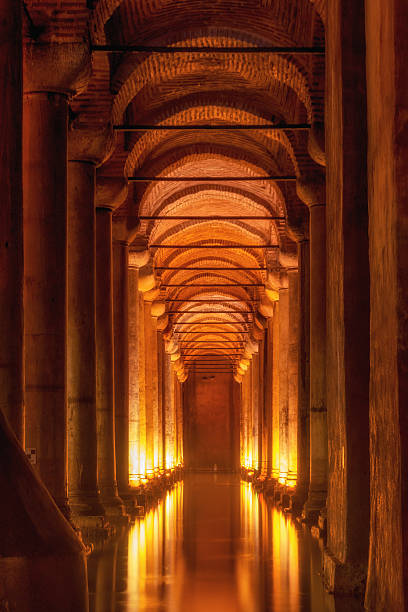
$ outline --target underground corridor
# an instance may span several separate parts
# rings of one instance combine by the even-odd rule
[[[408,0],[15,0],[0,0],[0,383],[0,612],[408,612],[408,87]]]

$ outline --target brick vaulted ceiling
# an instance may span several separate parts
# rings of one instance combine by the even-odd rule
[[[162,299],[166,301],[168,311],[180,310],[180,314],[170,314],[165,336],[173,341],[190,340],[190,347],[213,346],[211,352],[230,352],[229,343],[212,345],[211,340],[242,340],[243,345],[259,336],[257,330],[263,321],[257,307],[276,291],[276,271],[283,262],[296,266],[296,246],[293,239],[305,232],[307,209],[297,197],[295,182],[255,181],[221,181],[221,177],[283,175],[303,176],[317,169],[312,157],[308,130],[225,130],[214,131],[201,130],[117,132],[113,152],[97,172],[103,176],[135,176],[192,177],[189,181],[131,183],[127,200],[114,215],[164,216],[165,220],[142,220],[135,245],[149,245]],[[71,101],[73,120],[89,126],[112,124],[218,124],[309,123],[322,134],[324,81],[324,57],[320,55],[209,52],[207,47],[299,46],[322,46],[324,42],[325,0],[126,0],[30,0],[25,3],[32,22],[37,28],[37,42],[66,42],[89,40],[94,45],[130,45],[192,47],[206,47],[207,51],[186,53],[94,53],[92,76],[87,90]],[[277,219],[170,220],[172,216],[271,216]],[[261,286],[213,287],[233,283]],[[210,182],[198,181],[196,177],[214,177]],[[212,244],[241,248],[207,248]],[[199,321],[213,321],[222,325],[203,325]],[[199,304],[186,300],[194,299],[204,300]],[[277,248],[258,248],[270,244]],[[193,288],[192,284],[209,285]],[[253,268],[233,270],[223,268]],[[184,286],[163,287],[172,284]]]

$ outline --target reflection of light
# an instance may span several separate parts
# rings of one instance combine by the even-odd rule
[[[127,597],[127,609],[134,611],[146,609],[146,601],[151,600],[163,601],[162,584],[170,585],[166,598],[171,602],[175,599],[172,589],[177,590],[177,584],[170,579],[176,574],[177,552],[175,543],[180,540],[181,533],[180,529],[182,513],[182,500],[183,484],[178,482],[171,491],[142,517],[138,518],[130,530],[128,538],[128,557],[127,576],[128,580]],[[172,610],[171,603],[163,602],[164,609]]]
[[[250,612],[269,609],[282,610],[289,612],[300,612],[298,541],[297,531],[293,523],[281,512],[271,505],[267,503],[263,497],[257,494],[249,483],[242,482],[240,499],[241,533],[242,549],[237,561],[237,580],[241,609]],[[273,584],[271,591],[262,589],[262,584]]]

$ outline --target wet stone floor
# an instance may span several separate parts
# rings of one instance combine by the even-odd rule
[[[252,490],[249,484],[241,482],[238,475],[214,474],[188,474],[183,482],[178,484],[157,504],[120,536],[92,554],[88,561],[90,612],[356,612],[363,609],[354,599],[336,599],[324,591],[321,580],[321,555],[318,544],[303,527],[294,522]]]

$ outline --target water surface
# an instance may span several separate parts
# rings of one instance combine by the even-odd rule
[[[320,575],[321,567],[321,555],[318,544],[304,527],[298,525],[253,491],[249,484],[241,482],[237,475],[215,474],[187,474],[183,483],[179,483],[153,508],[117,539],[106,544],[103,550],[92,553],[88,565],[90,601],[90,612],[339,612],[358,612],[363,609],[353,600],[343,599],[336,601],[324,591]]]

